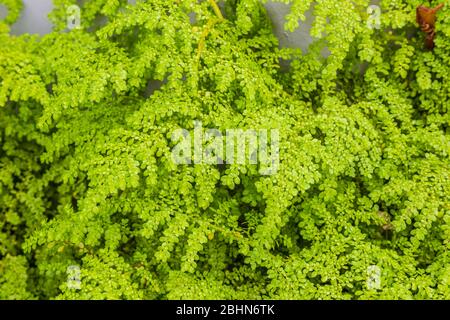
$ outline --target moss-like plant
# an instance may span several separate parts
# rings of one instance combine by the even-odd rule
[[[450,112],[450,5],[439,11],[434,50],[424,49],[424,37],[414,19],[418,0],[381,0],[381,29],[367,27],[369,0],[293,0],[286,27],[293,30],[311,7],[315,19],[310,33],[316,38],[307,52],[279,47],[263,4],[256,0],[226,0],[220,6],[213,0],[146,0],[130,6],[123,0],[98,0],[81,3],[81,28],[66,31],[67,8],[78,1],[56,0],[51,17],[56,31],[43,37],[9,35],[9,26],[16,20],[22,3],[4,0],[10,13],[0,28],[0,299],[434,299],[450,299]],[[195,121],[201,121],[204,128],[276,129],[280,132],[279,169],[274,175],[261,175],[256,164],[202,164],[178,165],[172,161],[172,133],[180,128],[193,129]],[[68,267],[79,267],[79,287],[68,286]],[[375,265],[380,270],[378,287],[368,286],[368,270]],[[321,54],[326,47],[331,53],[326,59]],[[281,60],[288,61],[289,68],[280,68]]]

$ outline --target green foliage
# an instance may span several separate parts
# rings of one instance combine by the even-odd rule
[[[22,9],[23,5],[23,4],[22,0],[0,0],[0,4],[7,8],[7,15],[3,22],[9,25],[13,24],[18,18]],[[0,21],[0,28],[2,24]]]
[[[8,25],[16,19],[20,1],[2,1],[12,9],[0,32],[0,298],[15,299],[450,299],[450,141],[449,136],[450,8],[446,7],[439,13],[435,51],[424,51],[422,35],[414,24],[416,0],[381,1],[382,29],[371,29],[366,26],[368,0],[293,1],[286,27],[292,31],[312,5],[315,19],[311,32],[316,39],[306,53],[279,47],[263,5],[258,0],[227,0],[220,9],[214,1],[174,0],[147,0],[132,6],[123,1],[100,0],[88,1],[81,7],[82,29],[64,32],[67,7],[77,1],[57,0],[51,16],[56,31],[43,37],[10,35]],[[176,165],[172,160],[172,133],[179,128],[193,129],[196,119],[206,128],[278,129],[280,133],[280,167],[275,175],[261,176],[256,165]],[[367,268],[373,264],[381,267],[381,288],[367,288]],[[80,289],[68,285],[67,267],[80,266]],[[280,60],[289,60],[289,69],[280,68]],[[321,56],[325,46],[331,51],[328,58]]]

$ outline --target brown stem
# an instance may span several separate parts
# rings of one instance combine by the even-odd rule
[[[431,9],[432,13],[435,13],[444,7],[444,4],[442,3],[440,4],[434,8]]]

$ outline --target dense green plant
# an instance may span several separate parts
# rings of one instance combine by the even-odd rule
[[[293,0],[286,28],[293,31],[311,7],[315,18],[311,33],[316,39],[307,52],[279,47],[263,4],[256,0],[227,0],[219,8],[214,0],[149,0],[130,5],[118,0],[87,1],[81,5],[81,28],[65,32],[66,8],[76,0],[56,0],[51,16],[56,31],[43,37],[10,35],[9,27],[16,19],[22,3],[4,0],[11,14],[0,25],[0,298],[11,299],[432,299],[450,299],[450,129],[450,4],[439,13],[435,50],[424,51],[423,38],[414,21],[418,0],[381,0],[381,30],[366,27],[368,0]],[[256,165],[177,165],[171,160],[172,134],[178,128],[192,129],[196,119],[207,128],[278,129],[280,133],[280,168],[275,175],[261,176]],[[367,268],[373,264],[381,268],[381,288],[367,288]],[[67,286],[67,267],[80,267],[81,290]],[[321,53],[326,46],[331,54],[325,59]],[[289,68],[279,67],[282,60],[289,62]]]

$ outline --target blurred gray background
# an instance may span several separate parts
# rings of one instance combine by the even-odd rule
[[[12,26],[11,30],[12,34],[19,35],[24,33],[37,34],[41,34],[41,35],[51,32],[52,26],[48,20],[47,15],[51,11],[52,7],[52,0],[24,0],[24,8],[18,21]],[[0,4],[0,17],[6,16],[6,10],[4,6]]]

